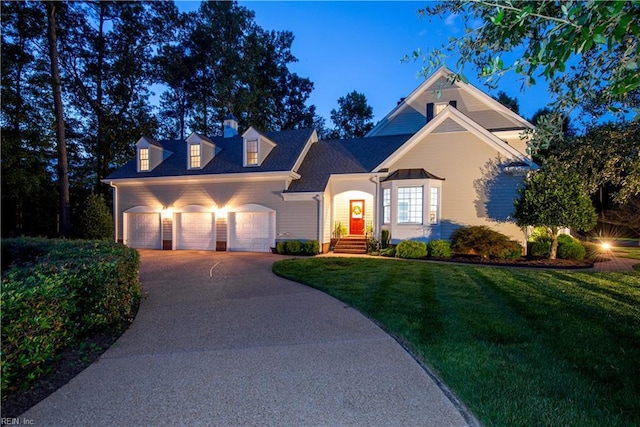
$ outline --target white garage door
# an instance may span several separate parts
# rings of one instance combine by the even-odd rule
[[[160,215],[157,213],[125,213],[126,218],[127,232],[125,237],[125,241],[128,246],[134,248],[161,249],[161,228]]]
[[[186,212],[176,214],[175,220],[176,240],[175,249],[198,250],[215,250],[216,245],[215,232],[215,222],[214,215],[209,212]]]
[[[229,245],[228,250],[233,251],[266,252],[271,252],[271,247],[275,247],[275,212],[236,212],[230,214],[229,223]]]

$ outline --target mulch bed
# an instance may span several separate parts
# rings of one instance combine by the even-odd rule
[[[456,255],[453,257],[442,261],[458,263],[515,267],[564,269],[580,269],[591,268],[595,265],[593,260],[576,260],[558,259],[554,260],[539,258],[527,258],[523,257],[518,259],[508,260],[483,258],[479,256],[467,255]]]

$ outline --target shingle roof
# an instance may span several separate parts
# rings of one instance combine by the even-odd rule
[[[305,192],[324,191],[331,174],[366,173],[371,171],[394,152],[412,136],[411,134],[396,135],[339,140],[322,140],[313,144],[301,166],[297,172],[301,175],[301,178],[292,182],[287,192]]]
[[[382,181],[402,180],[415,179],[430,179],[445,180],[432,174],[421,168],[416,169],[399,169],[395,171],[383,180]]]
[[[137,172],[137,166],[135,158],[108,176],[106,180],[130,178],[213,175],[220,174],[287,171],[291,170],[313,132],[313,129],[302,129],[274,132],[264,132],[265,136],[277,144],[260,166],[243,167],[243,140],[240,135],[228,138],[220,137],[210,138],[219,150],[213,159],[201,169],[187,169],[187,155],[186,142],[182,140],[171,140],[161,141],[162,148],[173,153],[154,169],[148,172]]]

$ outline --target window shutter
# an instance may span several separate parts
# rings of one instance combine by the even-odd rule
[[[457,108],[457,101],[455,100],[450,100],[449,102],[449,106],[450,105],[455,108]]]
[[[434,115],[434,103],[427,103],[426,108],[426,121],[427,123],[431,121],[433,119]]]

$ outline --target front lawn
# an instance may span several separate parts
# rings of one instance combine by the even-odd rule
[[[409,261],[356,258],[315,258],[278,261],[273,267],[274,273],[319,289],[353,306],[377,322],[427,363],[485,425],[518,426],[593,426],[597,425],[618,426],[640,425],[640,272],[618,273],[599,273],[568,271],[554,271],[441,264]]]

